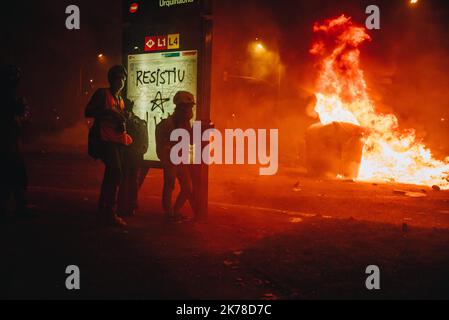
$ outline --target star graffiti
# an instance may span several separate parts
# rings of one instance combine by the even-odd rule
[[[159,109],[163,112],[161,113],[165,113],[164,103],[165,103],[171,100],[168,98],[164,98],[162,97],[162,93],[159,91],[156,95],[154,100],[151,101],[152,105],[151,111],[153,112],[158,109]]]

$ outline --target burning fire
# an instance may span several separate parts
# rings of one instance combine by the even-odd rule
[[[351,123],[366,128],[366,134],[364,138],[365,145],[358,179],[368,181],[383,181],[432,186],[436,185],[444,189],[449,189],[449,157],[444,161],[435,160],[430,150],[417,140],[414,129],[400,131],[397,117],[392,114],[382,114],[378,112],[369,96],[363,70],[360,66],[360,44],[372,40],[365,28],[354,24],[349,17],[343,15],[337,18],[314,24],[314,32],[322,38],[315,42],[310,52],[320,58],[320,72],[318,80],[316,96],[317,102],[315,110],[319,115],[322,124],[326,125],[335,122]]]

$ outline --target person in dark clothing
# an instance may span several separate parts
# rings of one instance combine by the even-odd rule
[[[148,149],[149,140],[148,137],[148,129],[146,121],[143,120],[136,116],[133,112],[134,103],[126,98],[125,101],[125,108],[129,115],[126,125],[127,131],[133,140],[133,144],[123,149],[123,170],[122,181],[120,187],[118,202],[118,215],[121,217],[131,217],[135,215],[138,208],[138,192],[140,187],[139,182],[141,179],[140,175],[143,175],[143,166],[144,156]]]
[[[21,138],[22,124],[26,113],[27,107],[24,98],[17,98],[17,91],[21,76],[20,70],[15,66],[10,65],[0,67],[2,100],[0,123],[0,134],[2,138],[0,149],[0,166],[1,170],[0,185],[0,219],[5,219],[12,195],[15,201],[15,212],[18,217],[27,217],[31,215],[27,209],[26,196],[26,191],[28,183],[26,168],[21,145]]]
[[[126,122],[128,118],[128,114],[125,110],[125,104],[121,94],[125,84],[127,76],[126,69],[122,66],[115,66],[108,71],[109,88],[97,90],[86,107],[85,117],[96,119],[89,135],[89,152],[94,158],[102,160],[105,166],[105,171],[100,195],[97,221],[100,226],[113,226],[122,227],[126,226],[126,222],[118,216],[115,211],[116,207],[119,188],[122,180],[124,169],[123,156],[125,148],[133,143],[132,139],[126,130]]]

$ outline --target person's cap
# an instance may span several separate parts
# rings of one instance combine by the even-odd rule
[[[115,77],[119,76],[123,76],[127,77],[127,72],[126,68],[121,65],[117,65],[113,67],[108,71],[108,80],[111,82]]]
[[[185,91],[180,91],[178,92],[177,92],[173,100],[174,104],[177,105],[183,104],[192,105],[196,105],[195,98],[192,93]]]

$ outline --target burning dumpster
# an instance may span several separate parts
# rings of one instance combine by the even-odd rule
[[[321,125],[311,127],[307,136],[309,170],[313,173],[324,175],[354,177],[362,181],[378,181],[433,186],[449,190],[449,157],[441,161],[434,157],[431,150],[417,137],[414,129],[400,129],[399,120],[394,113],[381,113],[369,93],[369,89],[361,64],[361,45],[372,39],[365,26],[358,26],[348,17],[344,15],[337,18],[315,23],[314,30],[316,38],[309,53],[316,57],[319,74],[315,90],[316,103],[315,110],[319,117]],[[361,127],[364,135],[362,145],[358,132]]]
[[[354,179],[358,177],[360,167],[363,153],[364,144],[362,140],[363,132],[363,128],[352,124],[339,122],[334,122],[327,125],[319,124],[315,124],[308,129],[306,135],[307,163],[308,170],[311,175],[324,177],[335,178],[338,176]]]

